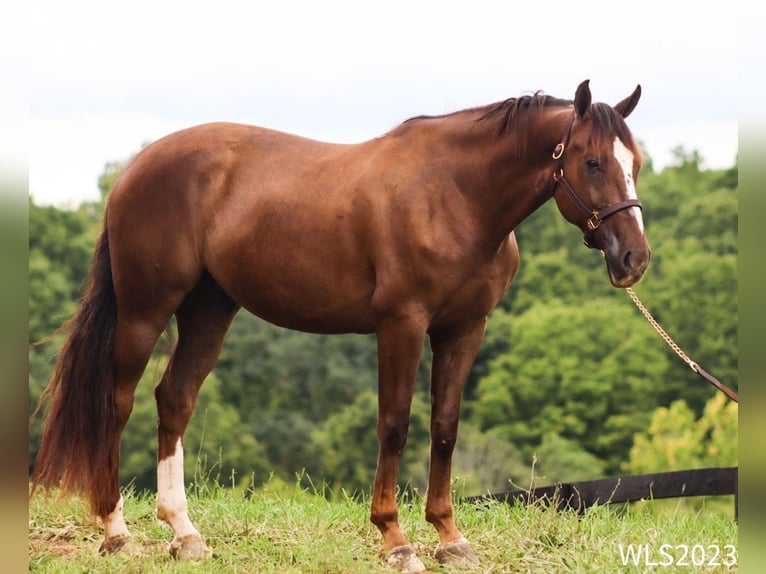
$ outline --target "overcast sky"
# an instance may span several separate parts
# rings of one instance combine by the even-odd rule
[[[541,89],[554,96],[572,98],[578,82],[589,77],[594,100],[616,103],[641,83],[644,97],[628,123],[658,167],[667,164],[676,145],[699,151],[710,167],[731,167],[737,155],[737,26],[734,3],[687,1],[651,1],[623,3],[612,0],[548,0],[544,2],[411,0],[376,2],[330,0],[230,1],[171,0],[91,1],[30,0],[27,74],[29,190],[37,202],[71,206],[98,196],[97,179],[107,162],[126,159],[146,143],[189,125],[220,120],[253,123],[328,141],[353,142],[374,138],[412,115],[443,113],[489,103]]]

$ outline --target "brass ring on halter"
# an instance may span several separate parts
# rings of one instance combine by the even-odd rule
[[[557,160],[561,158],[563,154],[564,148],[565,147],[563,142],[559,142],[556,146],[552,155],[552,158]]]

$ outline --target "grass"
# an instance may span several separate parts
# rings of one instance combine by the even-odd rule
[[[378,555],[380,536],[368,519],[368,502],[342,496],[330,501],[322,493],[273,480],[262,488],[243,491],[213,487],[189,491],[190,516],[214,551],[211,559],[202,563],[177,563],[166,551],[173,534],[154,519],[154,496],[126,492],[125,516],[139,549],[138,555],[100,557],[96,551],[101,538],[100,530],[89,517],[85,503],[76,497],[59,500],[38,494],[29,501],[29,572],[47,573],[197,573],[220,572],[245,573],[362,573],[391,572]],[[719,562],[730,562],[723,554],[725,544],[737,545],[737,526],[730,516],[714,511],[687,512],[680,504],[671,510],[655,508],[651,501],[636,507],[596,507],[579,516],[572,512],[558,512],[541,504],[511,506],[493,502],[478,506],[461,503],[456,504],[456,520],[482,562],[472,567],[444,567],[431,557],[437,541],[435,530],[423,520],[425,501],[418,494],[400,504],[400,522],[430,572],[533,573],[569,572],[580,573],[619,572],[735,572],[737,567],[711,566],[713,549],[720,548]],[[649,563],[661,561],[660,546],[669,544],[674,566],[652,568],[644,555],[637,565],[623,565],[621,553],[629,545],[649,545]],[[678,566],[685,548],[690,549],[698,543],[706,553],[704,565],[693,567],[691,553],[687,557],[690,566]]]

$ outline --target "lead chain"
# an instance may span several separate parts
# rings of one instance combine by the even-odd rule
[[[698,373],[698,365],[692,360],[685,353],[665,331],[654,318],[643,304],[635,293],[631,287],[624,289],[647,320],[668,345],[693,371]]]

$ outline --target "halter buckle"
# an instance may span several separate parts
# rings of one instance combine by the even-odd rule
[[[552,156],[553,159],[558,160],[562,157],[564,151],[565,145],[562,141],[555,146]]]
[[[601,224],[603,220],[600,217],[598,211],[593,211],[591,216],[586,220],[586,226],[589,232],[595,231]]]

